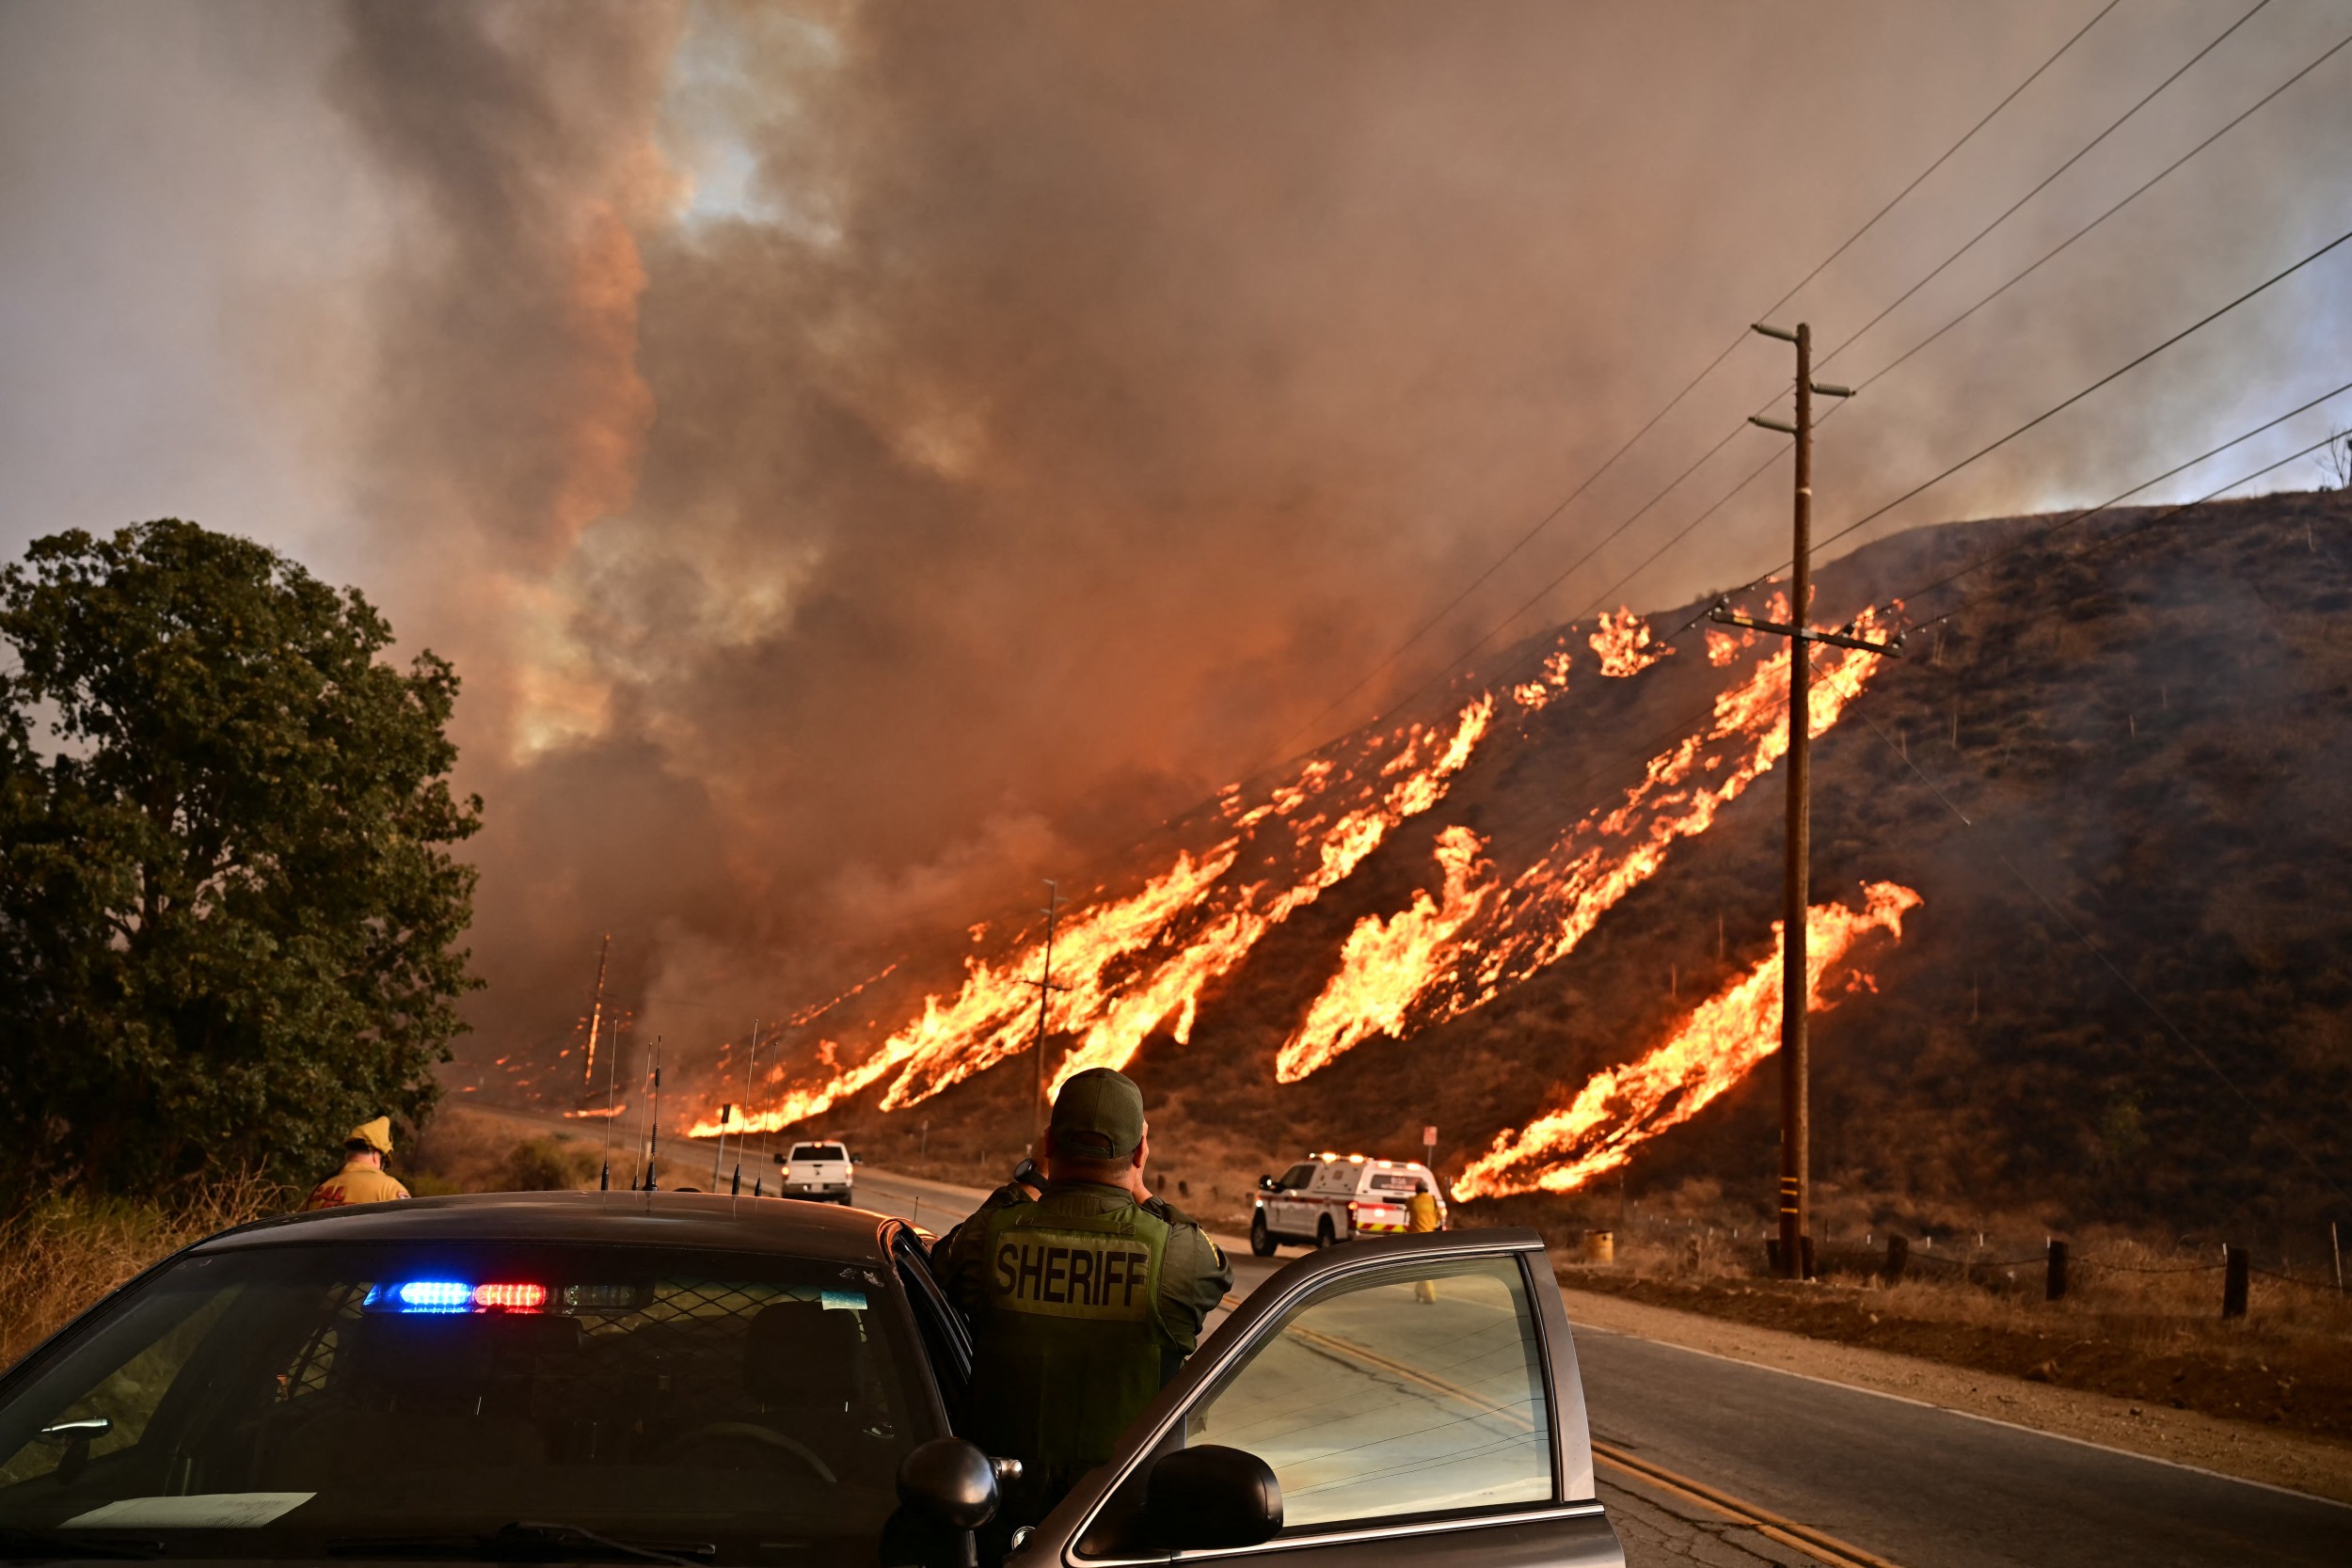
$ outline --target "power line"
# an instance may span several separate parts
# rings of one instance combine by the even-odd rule
[[[2110,136],[2267,6],[2272,0],[2255,0],[2253,6],[2065,161],[1862,326],[1824,356],[1823,364],[1858,340],[1958,261],[2033,198]]]
[[[1957,250],[1948,256],[1918,282],[1915,284],[1859,331],[1847,337],[1829,356],[1824,356],[1823,363],[1857,340],[1905,300],[1913,296],[1922,287],[1951,265],[1994,229],[2013,214],[2036,195],[2086,155],[2138,113],[2156,97],[2168,88],[2190,69],[2203,59],[2216,48],[2248,21],[2269,3],[2269,0],[2257,0],[2257,3],[2245,12],[2226,30],[2212,40],[2204,46],[2154,87],[2145,94],[2122,115],[2112,121],[2090,142],[2086,144],[2032,189],[2012,204]],[[2123,207],[2142,194],[2211,145],[2230,130],[2277,97],[2282,92],[2344,47],[2344,43],[2352,43],[2352,38],[2347,38],[2344,42],[2341,42],[2306,65],[2276,88],[2203,140],[2161,171],[2091,221],[2079,229],[2063,243],[2046,253],[2038,261],[2015,275],[1947,324],[1929,339],[1916,345],[1862,383],[1862,387],[1871,384],[1996,298],[2069,245],[2106,221]],[[1729,432],[1699,458],[1670,481],[1649,499],[1621,521],[1606,535],[1590,547],[1573,562],[1558,574],[1538,594],[1496,624],[1470,644],[1451,663],[1443,667],[1430,680],[1425,681],[1404,698],[1391,705],[1391,709],[1405,706],[1424,694],[1440,680],[1450,678],[1451,673],[1473,655],[1497,634],[1509,626],[1588,562],[1602,549],[1618,538],[1644,515],[1645,515],[1725,447],[1746,426],[1744,421],[1740,425],[1736,425]],[[1574,619],[1581,619],[1583,614],[1589,614],[1626,584],[1644,572],[1669,549],[1691,533],[1696,526],[1725,504],[1740,490],[1770,468],[1773,461],[1776,461],[1776,454],[1747,475],[1728,492],[1677,533],[1666,544],[1654,551],[1629,572],[1623,574],[1613,583],[1604,589]],[[2106,12],[2103,10],[2058,52],[2063,54],[2077,40]],[[1769,315],[1799,292],[1794,288],[1764,314]],[[1851,531],[1851,526],[1821,541],[1824,546]],[[1344,703],[1346,696],[1351,696],[1374,676],[1368,675],[1339,701]],[[1317,722],[1338,705],[1338,703],[1329,705],[1319,714],[1314,721],[1311,721],[1310,723]],[[1759,412],[1770,407],[1777,400],[1779,394],[1759,407]],[[1822,423],[1835,415],[1836,409],[1823,416]],[[1677,403],[1692,388],[1686,386],[1683,394],[1677,394]],[[1805,281],[1808,281],[1821,270],[1818,266]],[[1882,210],[1878,216],[1883,216],[1895,203]],[[2054,55],[2042,69],[2054,62],[2058,56]],[[1761,578],[1751,581],[1746,587],[1752,587]],[[1452,612],[1453,604],[1441,615]],[[1898,501],[1890,504],[1899,504],[1901,500],[1909,498],[1899,498]],[[1951,151],[1956,151],[1961,144],[1955,144]],[[1417,630],[1414,641],[1422,633]],[[1985,121],[1980,121],[1977,129],[1980,129]],[[1384,661],[1379,668],[1385,668],[1388,661]],[[1624,448],[1615,455],[1622,456]],[[1722,356],[1720,355],[1716,363],[1720,364]],[[1859,239],[1861,230],[1853,237]],[[1846,247],[1840,246],[1840,255]],[[2017,90],[2022,92],[2024,84]],[[1611,458],[1611,462],[1614,463],[1615,457]],[[1877,216],[1870,221],[1877,222]],[[1708,367],[1709,372],[1715,367]],[[1695,380],[1691,385],[1695,388]],[[1906,192],[1908,194],[1908,190],[1913,187],[1906,187]],[[1516,545],[1513,553],[1518,548]],[[1799,289],[1802,289],[1803,283],[1800,283]],[[1939,482],[1930,481],[1929,483]],[[1377,669],[1373,673],[1377,674]],[[1460,600],[1455,601],[1456,606]]]
[[[2352,229],[2026,422],[1819,542],[1823,546],[1845,537],[2058,415],[2351,240]],[[1453,664],[1432,675],[1391,707],[1407,706],[1443,681],[1454,678],[1453,672],[1488,641],[1554,591],[1569,575],[1564,572],[1480,636]],[[1704,514],[1648,557],[1637,573],[1684,537],[1708,515]],[[1729,494],[1735,494],[1777,459],[1777,452]],[[1756,586],[1764,577],[1743,585],[1741,591]],[[1629,573],[1613,588],[1631,579]]]
[[[2013,275],[1998,286],[1947,321],[1933,333],[1922,340],[1893,360],[1856,384],[1857,390],[1869,387],[1970,318],[2050,261],[2104,223],[2188,162],[2210,147],[2229,132],[2274,100],[2352,42],[2352,34],[2348,36],[2307,63],[2260,99],[2218,128],[2161,170],[2091,220],[2075,230],[2064,240],[2032,262]],[[1740,483],[1710,508],[1709,513],[1724,504],[1770,467],[1772,459],[1741,479]],[[1632,572],[1620,578],[1617,583],[1605,593],[1612,593],[1644,570],[1663,552],[1656,552]],[[1772,576],[1779,570],[1785,568],[1786,562],[1783,568],[1776,568],[1742,585],[1740,591],[1754,588]],[[1846,339],[1829,356],[1825,356],[1824,363],[1860,337],[1862,333],[1858,332]],[[1823,416],[1823,423],[1842,410],[1842,405],[1840,409],[1833,409]],[[1822,542],[1828,543],[1852,531],[1851,527]],[[1758,412],[1763,412],[1772,405],[1769,400],[1765,404],[1759,406]],[[1905,497],[1891,504],[1900,504],[1900,500],[1910,499]],[[1883,319],[1885,312],[1882,312],[1881,318],[1874,318],[1873,325],[1877,319]],[[1948,265],[1950,260],[1956,259],[1958,252],[1955,257],[1948,259],[1945,264]],[[1677,542],[1683,535],[1677,535]],[[2241,24],[2247,18],[2240,17]],[[2175,71],[2175,78],[2181,72]],[[2133,112],[2140,105],[2135,105]],[[1690,531],[1686,527],[1685,535]],[[2142,99],[2142,104],[2148,100]],[[1977,238],[1982,238],[1981,232]],[[2207,45],[2208,51],[2213,46]],[[2111,124],[2109,130],[2115,129]],[[1868,330],[1867,325],[1863,330]],[[2106,133],[2102,133],[2103,139]]]
[[[2347,230],[2049,408],[1918,484],[1831,534],[1820,542],[1824,546],[1849,535],[2075,404],[2352,240],[2352,229]]]
[[[2352,389],[2352,380],[2336,388],[2243,432],[2194,457],[2144,480],[2098,505],[2077,511],[2062,520],[1919,588],[1892,596],[1907,603],[2018,551],[2045,542],[2054,534],[2120,504],[2131,497],[2190,469]],[[2127,534],[2102,544],[2099,548],[2140,533],[2317,451],[2335,438],[2332,435],[2235,479],[2192,500],[2180,503],[2147,519]],[[1678,724],[1661,729],[1653,739],[1634,751],[1612,750],[1610,761],[1647,759],[1672,738],[1687,736],[1713,712],[1713,699]],[[1524,840],[1513,831],[1546,814],[1537,808],[1515,815],[1489,829],[1488,851],[1497,851],[1505,842],[1504,833],[1515,832],[1507,842],[1515,850]],[[1973,604],[1996,595],[1989,592],[1938,613],[1923,625],[1947,620]],[[1659,641],[1672,642],[1706,618],[1704,610]],[[1776,713],[1787,704],[1784,697],[1766,706],[1765,715]]]
[[[1892,361],[1857,383],[1857,389],[1867,388],[1952,330],[2170,175],[2351,43],[2352,35],[2347,35],[2165,167],[2057,245]],[[1823,363],[1847,345],[1842,343]]]
[[[2096,505],[2083,509],[1919,588],[1899,595],[1908,603],[2020,551],[2045,544],[2051,537],[2098,513],[2111,509],[2142,491],[2197,467],[2226,451],[2351,390],[2352,380],[2343,384]],[[2264,475],[2289,462],[2315,451],[2336,438],[2333,435],[2194,500],[2182,504],[2162,515],[2165,518],[2204,502]],[[1979,595],[1934,617],[1942,620],[1984,597]]]
[[[2174,505],[2140,521],[2137,525],[2081,550],[2069,560],[2080,561],[2098,551],[2138,538],[2156,527],[2302,458],[2317,452],[2341,437],[2332,434],[2230,482],[2193,499]],[[1989,590],[1958,603],[1923,624],[1931,625],[1950,619],[1976,605],[1999,595],[1997,591]],[[1947,578],[1947,582],[1976,569],[1973,565]],[[2028,624],[2042,617],[2028,617]],[[2338,388],[2339,392],[2352,388]]]
[[[1373,666],[1365,674],[1279,743],[1276,750],[1282,752],[1354,697],[1456,610],[1549,527],[1719,368],[1748,337],[1743,329],[1564,499],[1546,513],[1484,571]],[[1891,212],[1963,148],[2122,2],[2110,0],[1967,131],[1777,300],[1759,313],[1768,317],[1780,309],[1885,218]],[[1630,517],[1594,548],[1602,547],[1630,525]],[[1252,770],[1252,777],[1274,763]]]

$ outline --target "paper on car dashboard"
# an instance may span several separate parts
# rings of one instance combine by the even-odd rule
[[[62,1528],[258,1528],[270,1523],[316,1496],[315,1492],[257,1492],[161,1496],[120,1499],[66,1520]]]

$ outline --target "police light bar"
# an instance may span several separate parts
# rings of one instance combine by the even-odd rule
[[[390,1288],[373,1287],[362,1307],[406,1313],[460,1313],[475,1311],[506,1311],[537,1312],[545,1307],[548,1294],[547,1287],[535,1283],[501,1282],[479,1284],[450,1280],[411,1280]]]

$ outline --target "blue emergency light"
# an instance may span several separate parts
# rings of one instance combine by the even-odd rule
[[[544,1307],[549,1293],[546,1287],[533,1283],[488,1283],[477,1285],[463,1281],[424,1279],[408,1281],[395,1286],[372,1286],[363,1303],[363,1307],[405,1313],[461,1313],[472,1311],[538,1312]]]
[[[416,1280],[401,1284],[393,1293],[400,1311],[453,1312],[469,1310],[472,1305],[473,1287],[469,1283],[442,1280]]]

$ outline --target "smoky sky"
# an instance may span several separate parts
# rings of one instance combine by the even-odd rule
[[[169,48],[135,39],[145,9],[30,5],[7,11],[1,150],[7,539],[171,512],[267,539],[371,593],[405,637],[458,662],[465,784],[484,794],[476,1053],[557,1038],[578,1009],[605,931],[641,1029],[705,1041],[980,919],[1025,911],[1041,876],[1089,886],[1129,843],[1232,777],[1371,717],[1523,604],[1788,380],[1787,350],[1750,341],[1511,563],[1338,712],[1323,710],[1556,504],[1719,351],[2093,15],[2096,5],[1925,6],[667,6],[570,4],[183,7]],[[2349,50],[1823,427],[1815,480],[1828,528],[1902,492],[2352,225],[2334,158],[2352,124]],[[2342,379],[2346,266],[2323,264],[1876,527],[2093,500]],[[2233,15],[2185,3],[2122,7],[1781,313],[1837,343],[2227,26]],[[2336,41],[2341,9],[2278,0],[1821,374],[1865,379]],[[1514,623],[1509,637],[1616,599],[1651,609],[1755,577],[1780,560],[1786,462],[1629,582],[1617,581],[1775,449],[1750,430]]]

